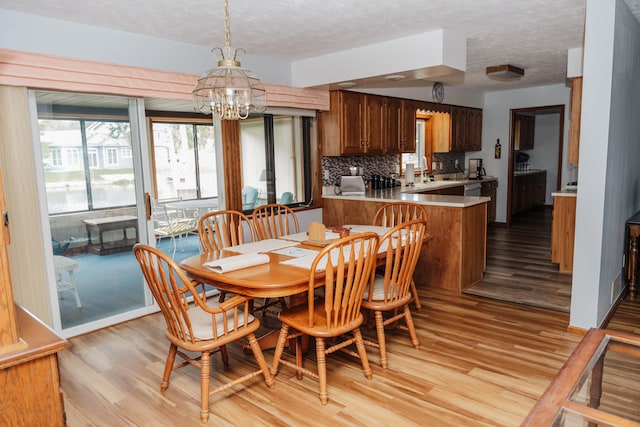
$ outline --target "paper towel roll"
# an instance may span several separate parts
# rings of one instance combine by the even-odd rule
[[[415,180],[414,169],[414,164],[412,163],[408,163],[406,164],[405,165],[405,183],[408,184],[413,184]]]

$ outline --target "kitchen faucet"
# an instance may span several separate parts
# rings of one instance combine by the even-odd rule
[[[423,156],[422,159],[423,163],[421,164],[423,165],[421,169],[421,182],[425,182],[424,177],[424,170],[426,169],[427,165],[427,161],[426,156]]]

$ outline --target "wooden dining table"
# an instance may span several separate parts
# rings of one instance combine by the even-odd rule
[[[180,267],[184,269],[191,279],[213,286],[222,291],[230,292],[254,298],[267,298],[290,297],[290,305],[296,305],[306,302],[310,279],[310,269],[282,263],[293,258],[293,257],[269,251],[261,252],[269,256],[269,262],[223,273],[215,271],[204,264],[242,254],[231,247],[220,251],[192,256],[180,262]],[[320,252],[322,246],[306,243],[303,239],[304,233],[299,233],[278,240],[288,241],[293,247]],[[275,347],[278,334],[278,330],[270,332],[264,336],[258,338],[261,348],[266,349]],[[314,279],[316,288],[324,285],[324,271],[316,271]],[[362,226],[366,228],[355,229],[357,232],[376,231],[380,234],[384,231],[381,227],[374,227]],[[244,247],[251,244],[243,244]]]

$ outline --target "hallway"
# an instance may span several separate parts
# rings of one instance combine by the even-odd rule
[[[511,227],[489,226],[487,234],[487,268],[482,281],[477,285],[464,292],[468,294],[485,297],[568,313],[570,309],[571,287],[572,274],[560,273],[556,264],[552,264],[550,254],[552,207],[541,207],[515,215]]]

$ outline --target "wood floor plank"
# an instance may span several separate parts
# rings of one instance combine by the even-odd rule
[[[339,352],[327,356],[329,402],[325,407],[319,403],[317,381],[310,378],[296,379],[293,370],[281,366],[274,390],[268,389],[260,376],[215,396],[210,399],[211,416],[208,425],[227,426],[349,426],[515,426],[522,421],[582,338],[567,331],[569,316],[565,313],[471,295],[460,295],[432,289],[419,289],[423,310],[413,313],[420,344],[420,349],[413,349],[404,331],[392,330],[388,332],[389,369],[380,368],[377,349],[366,348],[374,375],[370,381],[364,377],[358,360]],[[199,426],[199,371],[192,366],[173,372],[170,388],[162,394],[159,389],[167,348],[162,317],[155,314],[71,339],[71,345],[59,354],[61,380],[68,426]],[[238,346],[229,345],[230,365],[225,369],[218,354],[213,357],[212,384],[216,385],[255,369],[255,360]],[[607,327],[634,334],[640,334],[640,301],[624,300]],[[512,282],[522,281],[536,287],[534,276],[542,271],[556,277],[537,261],[528,273],[516,260],[505,258],[498,273]],[[631,385],[614,383],[605,386],[627,391],[630,397],[608,398],[606,404],[614,408],[629,406],[640,395]],[[640,378],[640,371],[625,363],[615,371]],[[305,365],[315,369],[315,358],[312,352],[305,357]],[[273,358],[273,350],[264,353],[268,363]],[[364,334],[372,338],[376,332],[363,328]],[[496,239],[508,240],[501,231]],[[536,236],[530,242],[543,240]],[[543,256],[541,249],[534,257]]]

